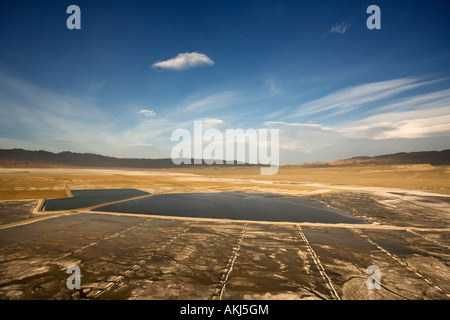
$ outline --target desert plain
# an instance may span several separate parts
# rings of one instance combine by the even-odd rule
[[[450,166],[414,165],[381,165],[350,167],[308,168],[282,165],[277,175],[261,176],[257,167],[212,167],[157,169],[33,168],[0,168],[0,299],[202,299],[207,300],[306,299],[360,300],[413,299],[450,300]],[[304,197],[324,206],[366,220],[365,224],[254,221],[104,212],[98,209],[100,205],[80,209],[45,212],[41,210],[45,199],[70,197],[73,190],[130,188],[148,192],[150,196],[163,194],[236,192],[273,194],[289,197]],[[67,267],[76,265],[81,269],[81,288],[69,289]],[[380,268],[379,288],[369,288],[370,266]]]

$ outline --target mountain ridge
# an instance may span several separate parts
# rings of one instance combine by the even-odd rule
[[[138,168],[142,169],[151,168],[174,168],[196,166],[200,165],[186,164],[175,165],[170,158],[155,159],[141,158],[119,158],[91,153],[79,153],[68,151],[57,153],[41,150],[37,151],[33,151],[16,148],[14,149],[0,149],[0,167],[17,168],[27,168],[34,167],[43,168],[66,167],[118,168]],[[374,156],[357,156],[346,159],[342,159],[326,162],[311,162],[293,165],[286,165],[283,167],[302,167],[309,168],[340,167],[374,165],[390,165],[413,164],[450,165],[450,149],[439,151],[399,152],[399,153]],[[222,164],[228,166],[262,166],[258,165],[236,162],[233,164]],[[203,161],[202,166],[209,166]]]
[[[91,153],[79,153],[68,151],[64,151],[59,153],[55,153],[43,150],[33,151],[16,148],[14,149],[0,149],[0,167],[17,168],[28,168],[32,167],[43,168],[68,167],[81,167],[104,168],[131,168],[135,169],[158,168],[173,168],[195,166],[192,164],[183,164],[177,165],[173,163],[172,159],[168,158],[159,159],[137,158],[119,158]],[[223,164],[227,166],[257,166],[252,164],[234,162],[234,164]],[[205,160],[201,165],[206,166]],[[190,159],[192,163],[194,159]],[[199,166],[199,163],[194,165]]]
[[[300,164],[295,166],[310,168],[331,167],[347,167],[352,166],[375,165],[394,165],[419,164],[442,165],[450,165],[450,149],[439,151],[429,151],[407,152],[402,152],[391,154],[387,154],[375,156],[357,156],[346,159],[342,159],[326,162],[312,162]]]

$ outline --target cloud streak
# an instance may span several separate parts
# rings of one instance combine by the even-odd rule
[[[397,139],[409,139],[431,137],[438,135],[445,136],[450,135],[450,105],[439,107],[431,109],[386,112],[357,121],[349,125],[344,124],[337,127],[336,132],[342,134],[346,137],[355,139],[364,138],[376,140]]]
[[[337,24],[331,27],[331,30],[330,28],[329,32],[334,33],[342,34],[346,33],[350,26],[350,24],[344,21],[340,24]]]
[[[156,114],[153,110],[149,110],[143,109],[142,111],[141,109],[138,113],[143,115],[143,116],[151,118],[155,116],[156,116]]]
[[[315,115],[326,112],[322,117],[327,117],[334,116],[338,114],[346,113],[363,106],[367,104],[383,100],[404,92],[436,82],[437,81],[420,81],[415,78],[402,78],[364,84],[342,89],[327,95],[327,96],[300,105],[295,112],[285,118],[290,118],[311,115]]]
[[[326,37],[327,35],[331,33],[340,34],[344,34],[347,32],[351,25],[345,21],[341,23],[331,26],[331,28],[327,31],[322,34],[322,37]]]
[[[209,57],[204,54],[199,53],[195,52],[189,53],[180,53],[175,57],[168,60],[157,62],[152,65],[152,69],[165,69],[177,71],[181,71],[193,68],[201,67],[210,66],[214,65],[214,61],[212,61]]]
[[[194,112],[199,113],[226,107],[236,101],[237,93],[229,91],[225,91],[220,93],[214,94],[188,103],[184,109],[184,111],[189,112]]]

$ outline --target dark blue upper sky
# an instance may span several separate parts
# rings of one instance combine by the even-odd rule
[[[294,163],[316,160],[328,160],[361,154],[373,155],[391,152],[442,149],[449,148],[450,122],[450,26],[449,1],[144,1],[3,1],[0,6],[0,148],[18,147],[56,151],[94,152],[117,156],[168,157],[173,144],[169,137],[175,128],[191,128],[194,120],[203,120],[218,128],[280,128],[281,163]],[[377,4],[381,10],[381,30],[369,30],[366,26],[367,6]],[[81,30],[68,30],[66,8],[73,3],[81,8]],[[194,60],[192,65],[183,65],[185,57]]]

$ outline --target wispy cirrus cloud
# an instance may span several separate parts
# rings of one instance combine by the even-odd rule
[[[37,107],[41,113],[47,113],[63,117],[72,117],[76,115],[78,119],[81,118],[87,119],[95,117],[99,117],[103,115],[101,111],[96,105],[96,99],[92,96],[86,95],[82,96],[78,96],[66,93],[58,93],[36,84],[29,81],[0,72],[0,97],[3,97],[2,106],[2,110],[16,110],[10,106],[14,105],[20,110],[33,112]]]
[[[432,109],[441,107],[446,105],[450,105],[450,89],[442,90],[424,94],[411,96],[411,97],[404,98],[397,101],[384,106],[377,109],[377,112],[395,110],[401,110],[424,109]]]
[[[285,119],[309,115],[315,115],[326,112],[322,117],[328,117],[352,111],[367,104],[383,100],[404,92],[410,90],[437,82],[440,80],[428,81],[421,81],[416,78],[401,78],[397,79],[375,82],[364,84],[342,89],[329,94],[322,98],[307,102],[299,106],[295,112],[290,115],[285,117]]]
[[[184,107],[184,111],[188,112],[192,112],[199,113],[226,107],[236,101],[238,94],[235,92],[227,91],[222,92],[207,96],[190,102]]]
[[[279,121],[268,121],[263,123],[268,126],[283,126],[295,128],[309,129],[310,130],[328,131],[333,130],[329,127],[323,126],[319,124],[311,123],[290,123]]]
[[[288,110],[287,106],[286,108],[283,108],[279,110],[277,110],[269,114],[264,118],[268,119],[271,119],[276,118],[280,116],[288,111]]]
[[[163,61],[156,62],[152,66],[153,69],[165,69],[177,71],[181,71],[193,68],[206,66],[210,66],[214,65],[214,61],[211,60],[207,55],[200,53],[194,52],[189,53],[179,53],[176,57]]]

